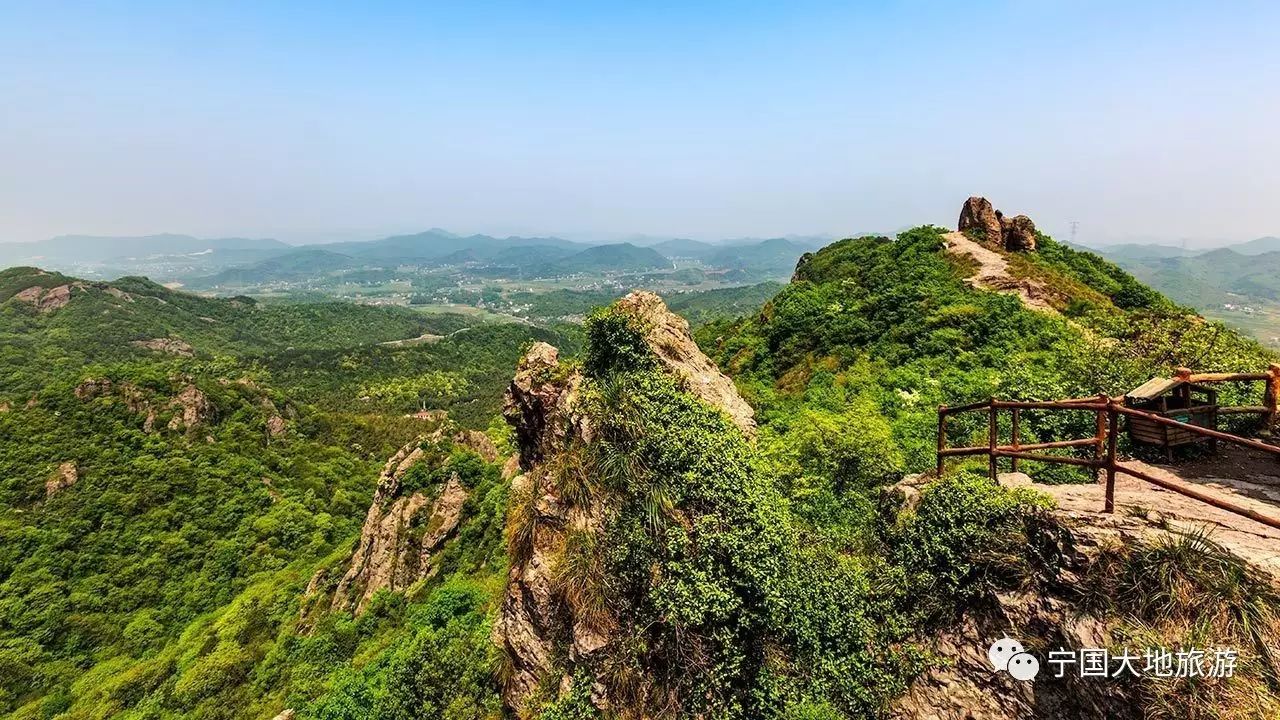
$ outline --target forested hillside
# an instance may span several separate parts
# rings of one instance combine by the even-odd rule
[[[1028,309],[1015,295],[976,289],[965,281],[974,271],[967,258],[944,252],[943,230],[927,226],[902,233],[896,240],[880,237],[839,240],[801,263],[794,281],[751,317],[704,327],[698,335],[767,420],[765,427],[784,433],[791,427],[871,427],[911,472],[922,470],[933,461],[935,410],[939,404],[961,404],[993,396],[1042,400],[1108,393],[1117,397],[1154,375],[1167,374],[1175,367],[1258,371],[1271,357],[1259,345],[1166,300],[1113,265],[1091,254],[1073,251],[1041,235],[1037,252],[1011,255],[1010,268],[1018,276],[1043,282],[1058,313]],[[1056,428],[1033,426],[1032,432],[1048,433]]]
[[[1143,542],[1091,554],[1037,492],[1002,488],[962,466],[907,498],[899,481],[932,467],[937,406],[1000,396],[1039,399],[1121,392],[1174,367],[1251,371],[1274,359],[1258,345],[1171,302],[1111,264],[1038,235],[1034,252],[1003,252],[1014,287],[999,293],[975,281],[976,259],[949,249],[942,229],[922,226],[897,236],[845,239],[802,258],[792,283],[672,297],[637,292],[588,313],[584,325],[480,324],[462,317],[341,303],[283,304],[185,295],[136,277],[98,284],[24,267],[0,273],[0,710],[9,718],[408,720],[412,718],[917,718],[901,700],[951,661],[936,642],[1023,597],[1047,644],[1086,621],[1110,634],[1168,643],[1213,640],[1255,650],[1235,681],[1210,684],[1123,682],[1035,690],[1046,717],[1167,718],[1147,708],[1192,708],[1200,717],[1259,718],[1276,709],[1276,662],[1264,652],[1279,629],[1275,590],[1213,544],[1169,547]],[[571,316],[610,298],[563,293],[532,298]],[[1027,417],[1024,440],[1052,437],[1066,420]],[[1028,472],[1049,483],[1091,480],[1029,463]],[[1032,286],[1044,307],[1030,309],[1016,292]],[[1143,586],[1169,599],[1157,608],[1141,598]],[[986,433],[977,420],[957,433]]]

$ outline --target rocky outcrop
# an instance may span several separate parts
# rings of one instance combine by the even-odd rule
[[[599,499],[563,498],[555,477],[573,463],[569,447],[592,439],[593,427],[581,403],[583,378],[579,370],[561,365],[556,348],[539,342],[522,358],[505,397],[504,415],[514,428],[523,474],[513,479],[508,528],[513,562],[492,637],[509,660],[502,696],[508,709],[519,715],[538,690],[554,682],[565,688],[576,666],[581,666],[609,645],[611,628],[578,612],[562,593],[556,566],[570,532],[599,529],[607,511]],[[755,432],[753,412],[725,375],[695,346],[684,320],[670,312],[656,294],[636,291],[617,302],[614,308],[637,319],[662,371],[680,380],[688,392],[723,410],[746,434]],[[602,686],[592,687],[593,702],[600,708],[609,705]]]
[[[167,426],[170,430],[195,429],[213,419],[216,413],[215,409],[205,393],[200,390],[193,384],[187,384],[169,404],[170,408],[177,411]]]
[[[1012,218],[1004,218],[1002,226],[1003,233],[1002,237],[1005,249],[1012,251],[1029,252],[1036,250],[1036,228],[1030,218],[1025,215],[1018,215]]]
[[[962,206],[957,227],[960,232],[974,231],[985,244],[1011,251],[1030,252],[1036,250],[1036,227],[1029,217],[1022,214],[1008,219],[984,197],[972,196]]]
[[[283,436],[287,430],[287,426],[285,421],[280,415],[271,415],[266,422],[266,432],[269,439],[273,439]]]
[[[754,435],[756,428],[753,409],[738,393],[734,384],[698,347],[691,335],[687,321],[669,310],[658,295],[647,291],[635,291],[617,301],[616,308],[636,318],[647,329],[646,340],[665,371],[682,380],[688,391],[708,404],[724,411],[742,431],[750,437]]]
[[[428,459],[428,452],[423,449],[443,440],[445,433],[439,430],[434,434],[407,444],[388,460],[382,472],[356,548],[333,594],[331,608],[361,613],[378,590],[403,590],[434,573],[432,559],[457,530],[463,518],[463,509],[471,494],[455,473],[439,489],[429,493],[416,491],[406,495],[401,492],[401,482],[412,467]],[[489,462],[497,460],[497,452],[491,440],[483,432],[461,431],[451,435],[452,444],[472,450]],[[313,578],[313,585],[318,585],[322,580]]]
[[[91,378],[83,381],[74,389],[74,394],[77,399],[87,402],[99,398],[115,398],[122,401],[130,412],[144,415],[143,430],[149,433],[153,431],[157,416],[155,407],[142,389],[129,382],[114,383],[108,378]]]
[[[177,338],[154,338],[150,339],[132,341],[131,345],[154,351],[182,357],[194,357],[194,350],[191,345]]]
[[[1037,593],[999,593],[991,607],[967,614],[958,625],[933,637],[928,650],[945,660],[916,680],[905,695],[894,703],[890,716],[896,720],[1035,720],[1041,718],[1124,718],[1138,716],[1122,710],[1133,706],[1123,684],[1091,681],[1097,678],[1051,678],[1047,663],[1039,670],[1044,677],[1034,682],[1016,680],[1007,673],[993,671],[987,652],[992,643],[1004,637],[1015,638],[1044,658],[1046,649],[1109,647],[1112,629],[1106,622],[1076,613],[1072,604],[1060,598]]]
[[[581,382],[580,372],[562,376],[557,349],[544,341],[532,345],[518,364],[516,373],[505,395],[503,416],[515,431],[521,467],[526,470],[534,467],[563,446],[563,440],[569,419],[569,411],[576,399],[577,389]]]
[[[77,464],[71,460],[60,464],[56,472],[46,480],[45,485],[46,499],[52,497],[62,491],[75,485],[79,478],[79,474]]]
[[[40,286],[33,286],[16,293],[13,297],[18,300],[33,305],[37,311],[43,314],[51,312],[65,306],[71,299],[72,287],[81,288],[85,286],[81,283],[60,285],[50,288],[44,288]]]
[[[557,640],[573,622],[562,615],[562,606],[554,590],[554,559],[564,544],[564,533],[570,522],[569,511],[560,499],[554,483],[547,482],[550,464],[567,445],[571,434],[590,434],[585,419],[576,413],[582,377],[579,371],[564,372],[559,362],[557,349],[545,343],[536,343],[521,360],[507,392],[503,414],[516,432],[520,467],[527,472],[512,479],[512,509],[507,523],[521,527],[521,534],[508,529],[510,535],[528,534],[513,540],[517,560],[513,563],[500,612],[493,629],[493,639],[509,658],[511,671],[504,682],[503,697],[508,707],[519,712],[553,668]]]
[[[982,241],[993,244],[1002,239],[1002,229],[1001,218],[991,203],[984,197],[972,196],[967,199],[962,207],[958,222],[958,228],[961,232],[976,231]]]

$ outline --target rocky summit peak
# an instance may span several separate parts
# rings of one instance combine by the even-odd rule
[[[724,411],[745,434],[753,435],[756,428],[753,409],[738,393],[735,385],[698,347],[691,335],[687,321],[671,311],[657,294],[647,291],[635,291],[617,301],[615,309],[637,319],[646,330],[646,339],[664,371],[683,380],[689,392],[711,405]]]
[[[507,588],[492,635],[511,663],[503,691],[504,703],[517,714],[526,710],[530,701],[558,671],[587,661],[615,641],[615,628],[596,619],[563,596],[563,585],[556,573],[570,535],[599,532],[610,510],[602,497],[564,496],[557,478],[576,462],[584,444],[591,444],[600,418],[591,416],[583,401],[586,378],[579,368],[562,363],[555,347],[537,342],[525,354],[507,391],[504,415],[515,431],[523,474],[512,480],[513,505],[507,534],[516,540]],[[609,311],[625,316],[653,354],[658,371],[676,379],[684,391],[722,412],[749,438],[756,428],[752,409],[737,392],[735,386],[695,344],[686,321],[670,311],[658,295],[638,290],[617,301]],[[609,705],[602,687],[592,687],[592,703],[601,708]],[[573,673],[566,671],[558,678],[563,688]],[[523,523],[526,532],[512,531]]]
[[[974,231],[988,245],[997,246],[1009,251],[1030,252],[1036,250],[1036,227],[1030,218],[1025,215],[1019,215],[1009,218],[994,208],[991,202],[984,197],[972,196],[965,201],[961,209],[957,229],[963,232]]]

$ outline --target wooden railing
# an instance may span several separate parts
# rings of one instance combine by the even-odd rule
[[[938,408],[937,477],[942,476],[947,458],[984,455],[988,457],[988,473],[993,482],[997,479],[999,458],[1010,458],[1012,470],[1016,472],[1020,460],[1071,465],[1089,468],[1105,475],[1104,513],[1114,512],[1115,476],[1122,473],[1254,520],[1280,530],[1280,518],[1267,515],[1188,486],[1163,479],[1124,464],[1117,457],[1119,416],[1139,417],[1166,426],[1183,429],[1216,441],[1223,441],[1280,457],[1280,448],[1266,443],[1172,419],[1160,413],[1125,407],[1122,402],[1103,395],[1092,397],[1047,402],[990,400],[959,406]],[[1092,412],[1095,416],[1095,433],[1093,437],[1024,444],[1020,442],[1021,413],[1025,410]],[[988,443],[980,446],[949,447],[947,443],[947,420],[955,414],[983,411],[988,415]],[[999,412],[1007,409],[1011,415],[1011,443],[1006,445],[999,442]],[[1092,458],[1034,452],[1039,450],[1093,447]]]

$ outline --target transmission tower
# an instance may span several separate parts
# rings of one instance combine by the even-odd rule
[[[1074,221],[1070,221],[1070,241],[1072,245],[1076,245],[1077,234],[1079,223],[1080,222],[1072,220]]]

